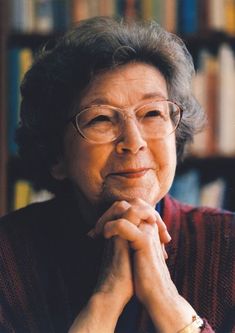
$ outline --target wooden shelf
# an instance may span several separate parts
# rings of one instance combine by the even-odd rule
[[[217,53],[218,49],[221,45],[223,43],[228,43],[231,47],[235,48],[235,36],[229,35],[227,33],[220,31],[203,31],[196,34],[189,35],[185,35],[181,36],[181,37],[192,54],[194,56],[196,56],[200,50],[204,48],[208,49],[213,53]]]
[[[8,37],[7,46],[10,47],[29,47],[34,50],[46,43],[52,46],[54,45],[56,40],[61,34],[62,33],[29,33],[11,32]]]
[[[9,22],[7,14],[6,1],[0,1],[0,159],[1,163],[0,172],[0,187],[1,191],[0,210],[0,215],[4,214],[7,210],[7,206],[9,189],[13,187],[13,182],[19,178],[28,179],[19,160],[15,157],[9,157],[7,151],[6,100],[6,75],[7,49],[13,47],[20,47],[18,48],[28,47],[35,51],[43,45],[47,44],[49,48],[54,46],[56,39],[62,35],[62,32],[48,33],[29,33],[9,31],[6,23]],[[177,173],[182,174],[188,170],[195,168],[202,171],[202,180],[206,182],[211,181],[222,175],[231,183],[232,193],[231,198],[235,203],[235,179],[234,175],[235,165],[235,157],[214,156],[205,158],[189,157],[177,166]],[[216,53],[222,43],[228,43],[231,47],[235,49],[235,37],[219,31],[202,31],[198,33],[190,35],[182,35],[181,37],[184,41],[195,59],[202,48],[208,48],[212,53]]]
[[[186,158],[183,162],[178,164],[177,169],[177,173],[180,174],[184,173],[188,170],[195,168],[199,170],[203,170],[204,177],[209,181],[214,179],[221,175],[222,176],[231,177],[235,178],[234,176],[235,164],[235,157],[216,156],[213,156],[209,157],[190,157]]]

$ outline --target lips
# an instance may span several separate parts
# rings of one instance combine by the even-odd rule
[[[126,169],[122,170],[112,173],[109,174],[109,176],[113,176],[129,178],[139,178],[144,176],[150,169],[151,168],[137,168],[133,169]]]

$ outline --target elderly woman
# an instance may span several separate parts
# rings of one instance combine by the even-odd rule
[[[201,126],[204,118],[202,110],[191,94],[192,59],[181,40],[152,22],[143,24],[118,22],[108,18],[95,18],[82,22],[59,41],[53,49],[43,49],[22,83],[21,121],[17,136],[21,155],[35,184],[53,191],[56,197],[48,202],[31,205],[0,219],[0,282],[1,286],[0,309],[0,331],[21,333],[82,332],[110,333],[155,332],[235,332],[234,317],[234,240],[232,230],[235,220],[233,213],[207,209],[195,208],[181,204],[167,195],[173,181],[177,161],[182,157],[185,146]]]

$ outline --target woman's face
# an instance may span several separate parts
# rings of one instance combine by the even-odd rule
[[[130,200],[134,198],[140,198],[154,206],[169,190],[175,173],[176,161],[175,135],[173,134],[161,140],[151,139],[145,139],[141,134],[135,121],[130,116],[124,126],[121,136],[115,141],[103,144],[95,144],[83,139],[78,133],[72,123],[68,124],[64,140],[64,155],[61,161],[59,178],[67,177],[72,181],[78,191],[93,205],[110,204],[118,200]],[[166,82],[162,74],[153,66],[141,63],[133,63],[122,66],[110,71],[97,75],[86,91],[81,101],[81,108],[97,104],[104,104],[120,108],[125,108],[126,112],[132,114],[134,109],[140,105],[158,99],[167,99],[168,96]]]

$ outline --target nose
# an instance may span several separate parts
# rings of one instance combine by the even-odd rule
[[[124,123],[121,136],[120,136],[116,145],[116,150],[118,154],[121,154],[127,152],[134,154],[138,153],[140,150],[144,150],[147,146],[147,142],[144,139],[138,126],[135,120],[133,119],[127,119]]]

